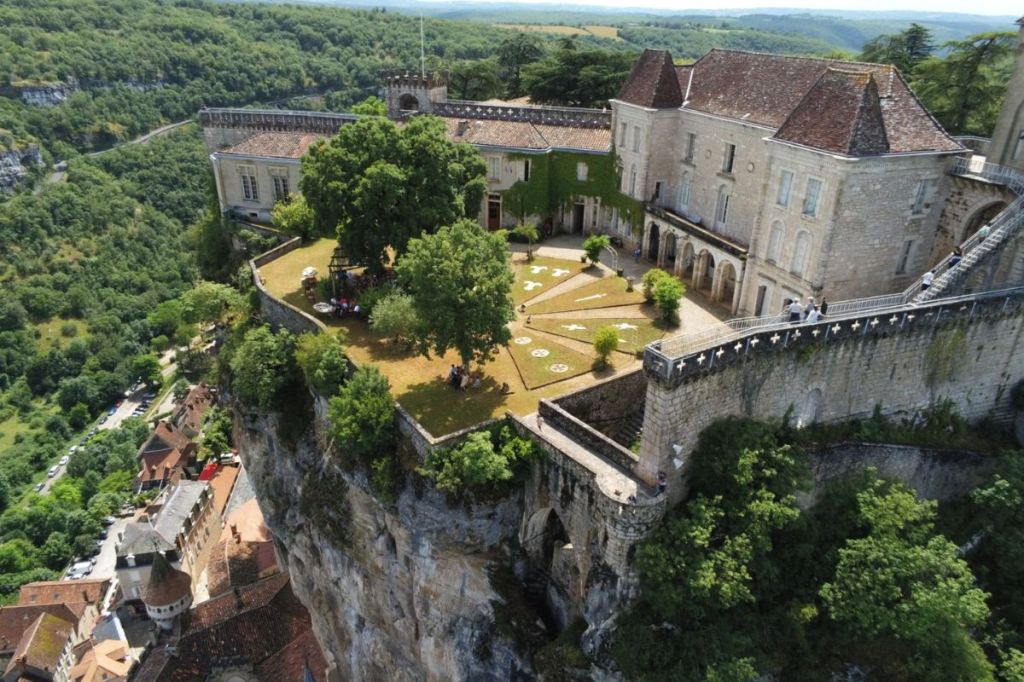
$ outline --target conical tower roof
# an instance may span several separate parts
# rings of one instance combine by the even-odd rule
[[[173,567],[162,553],[155,553],[148,583],[141,594],[142,600],[147,606],[154,607],[168,606],[177,602],[186,596],[191,595],[191,578],[189,574]]]

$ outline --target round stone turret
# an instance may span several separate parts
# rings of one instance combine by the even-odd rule
[[[191,577],[186,573],[173,567],[162,553],[157,552],[154,557],[149,580],[141,595],[148,616],[163,630],[169,630],[173,628],[174,619],[189,608],[192,602]]]

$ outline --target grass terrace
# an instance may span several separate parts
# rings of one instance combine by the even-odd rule
[[[655,311],[643,301],[640,291],[626,292],[626,282],[604,267],[587,268],[565,248],[552,249],[549,256],[542,245],[533,261],[527,263],[525,253],[516,252],[510,265],[515,275],[513,295],[518,317],[511,324],[513,343],[497,352],[492,361],[471,370],[482,375],[481,387],[458,392],[443,381],[451,365],[460,363],[456,353],[427,358],[372,332],[366,322],[356,319],[317,315],[301,290],[300,280],[302,269],[313,265],[325,278],[336,242],[325,239],[306,245],[259,268],[268,292],[321,320],[330,329],[344,329],[348,354],[356,364],[374,363],[388,377],[396,400],[436,437],[509,412],[524,415],[536,411],[539,399],[554,397],[589,385],[597,380],[641,366],[633,352],[650,341],[674,332],[657,326]],[[597,356],[592,347],[593,333],[610,324],[624,325],[621,350],[611,358],[611,366],[599,372],[592,370]],[[696,305],[688,307],[684,298],[683,316],[691,309],[703,325],[715,320]],[[511,392],[503,394],[499,388],[507,383]],[[525,312],[517,312],[521,303],[526,305]]]

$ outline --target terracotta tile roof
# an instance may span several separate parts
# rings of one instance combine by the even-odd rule
[[[848,149],[877,149],[880,145],[872,115],[853,105],[857,101],[854,74],[870,74],[877,92],[889,152],[958,151],[962,148],[941,127],[914,95],[898,71],[893,66],[713,49],[690,67],[677,67],[677,73],[684,84],[684,108],[777,129],[781,128],[803,103],[805,109],[787,128],[786,134],[789,139],[823,140],[832,147],[842,146],[843,130],[876,136],[867,142],[855,140],[846,143]],[[813,125],[812,111],[831,118],[846,117],[827,124],[828,131]],[[852,75],[823,77],[829,69]]]
[[[216,472],[208,482],[212,490],[214,507],[216,508],[219,514],[223,514],[240,471],[240,467],[236,466],[220,466]]]
[[[61,655],[75,628],[75,622],[49,613],[39,614],[25,631],[5,670],[5,678],[13,672],[18,670],[25,671],[26,667],[42,670],[55,671]]]
[[[73,581],[44,581],[25,584],[20,589],[18,605],[42,604],[57,604],[81,602],[99,605],[105,596],[110,586],[110,579],[90,579]]]
[[[257,666],[256,671],[258,678],[262,680],[302,680],[304,671],[307,666],[315,681],[320,682],[326,679],[324,675],[327,665],[321,649],[311,628],[300,635],[283,649]]]
[[[245,156],[256,156],[297,159],[303,156],[312,144],[326,138],[324,134],[303,132],[263,132],[250,137],[238,144],[226,149],[220,153],[233,154]]]
[[[154,607],[167,606],[175,603],[191,593],[191,578],[188,573],[174,568],[162,554],[157,553],[154,557],[148,583],[144,588],[141,595],[142,601],[148,606]]]
[[[225,525],[233,534],[235,530],[243,542],[258,542],[271,541],[270,531],[265,524],[265,520],[256,498],[252,497],[227,517]]]
[[[555,148],[578,149],[605,152],[610,148],[611,135],[608,129],[535,124],[527,121],[509,121],[478,119],[463,120],[455,117],[444,117],[449,139],[454,142],[462,142],[475,145],[513,148],[539,151]]]
[[[222,538],[212,551],[208,569],[208,592],[212,595],[218,595],[234,587],[250,584],[279,570],[270,533],[266,526],[255,498],[251,498],[228,518]]]
[[[190,682],[207,678],[215,668],[252,666],[272,670],[297,658],[296,650],[315,641],[306,639],[312,628],[309,614],[290,589],[287,575],[279,574],[199,604],[183,616],[181,633],[170,652],[165,646],[154,650],[133,678],[139,682]],[[300,665],[297,675],[290,670],[283,672],[281,677],[259,677],[263,679],[301,679],[302,669]],[[321,664],[314,672],[315,679],[323,681]],[[316,659],[323,661],[321,653]]]
[[[167,482],[175,471],[181,469],[187,462],[186,456],[176,448],[166,450],[160,450],[147,452],[141,455],[139,461],[140,470],[137,476],[141,483],[149,483],[154,481]]]
[[[840,153],[849,156],[868,156],[888,153],[889,147],[877,87],[871,72],[843,71],[827,68],[775,134],[775,138],[818,149]]]
[[[198,434],[201,430],[203,417],[214,401],[214,394],[207,385],[200,384],[192,388],[175,412],[174,417],[174,423],[188,436],[188,432]]]
[[[683,96],[670,52],[663,50],[645,49],[635,64],[626,82],[618,94],[617,99],[633,104],[650,108],[678,108],[683,102]]]
[[[150,435],[140,448],[139,454],[149,451],[157,451],[175,448],[184,452],[193,444],[190,438],[175,425],[162,419],[156,425]]]
[[[115,640],[107,640],[90,646],[81,656],[78,663],[70,670],[70,679],[74,682],[122,682],[126,680],[132,666],[127,643]]]
[[[66,604],[44,604],[40,605],[17,605],[0,607],[0,652],[12,651],[16,648],[26,630],[44,613],[74,623],[79,622],[80,614]]]

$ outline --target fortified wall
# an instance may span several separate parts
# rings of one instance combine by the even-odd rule
[[[885,416],[913,420],[935,403],[949,399],[961,415],[972,420],[987,416],[1006,421],[1011,416],[1009,388],[1024,375],[1024,354],[1017,351],[1024,334],[1024,287],[1004,291],[946,300],[902,309],[790,327],[783,325],[758,330],[676,358],[660,351],[657,343],[645,351],[644,370],[649,379],[638,471],[645,480],[654,481],[659,471],[683,473],[701,431],[714,420],[728,414],[763,419],[780,418],[790,409],[797,426],[814,422],[836,422],[871,416],[877,405]],[[673,500],[685,494],[684,480],[671,476]]]
[[[224,108],[205,108],[199,111],[199,123],[202,129],[208,151],[212,152],[238,144],[257,133],[264,132],[287,132],[320,133],[326,136],[334,135],[344,125],[358,119],[358,115],[341,113],[300,111]]]

